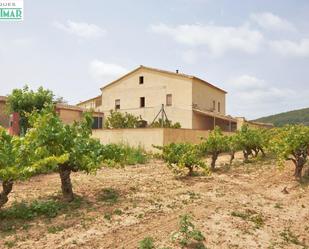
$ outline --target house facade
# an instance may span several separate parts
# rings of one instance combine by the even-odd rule
[[[84,108],[73,105],[61,104],[56,104],[55,109],[56,112],[59,116],[62,121],[66,124],[72,124],[76,121],[80,121],[83,117],[83,113],[89,111],[89,109],[88,108]],[[6,110],[6,107],[7,97],[3,96],[0,96],[0,126],[4,127],[5,128],[11,128],[16,122],[18,127],[19,125],[19,116],[15,115],[16,113],[9,115]],[[92,111],[93,123],[93,129],[101,129],[103,126],[103,120],[104,114],[101,112],[96,111]],[[13,129],[19,131],[19,127],[15,128]],[[16,134],[18,133],[19,135],[19,132],[15,132]]]
[[[194,76],[141,66],[134,70],[105,86],[101,88],[101,96],[78,104],[79,107],[87,108],[87,106],[95,106],[94,110],[104,112],[105,117],[109,115],[110,110],[116,110],[122,112],[127,112],[139,116],[149,124],[153,122],[155,118],[163,107],[168,119],[174,123],[179,122],[182,128],[192,129],[211,130],[216,125],[220,126],[223,130],[231,131],[236,129],[236,119],[226,115],[226,91],[215,86],[206,81]],[[94,105],[98,102],[98,98],[101,98],[101,105]]]
[[[94,110],[102,105],[102,95],[98,95],[100,96],[95,97],[79,103],[79,104],[76,105],[79,107],[80,107],[90,110]]]
[[[6,104],[7,98],[4,96],[0,96],[0,126],[7,128],[9,127],[9,116],[6,111]]]

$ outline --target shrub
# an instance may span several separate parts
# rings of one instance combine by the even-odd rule
[[[244,155],[244,160],[246,163],[249,159],[249,155],[257,156],[260,151],[264,157],[265,155],[264,149],[266,144],[264,139],[266,138],[265,134],[267,133],[264,130],[260,129],[253,129],[251,128],[247,125],[243,125],[240,130],[237,133],[239,145]]]
[[[227,139],[228,151],[230,155],[230,165],[231,165],[235,157],[235,153],[240,150],[241,150],[241,147],[239,141],[239,136],[238,138],[237,134],[234,134],[227,137]]]
[[[29,220],[39,216],[44,216],[48,218],[52,218],[57,216],[59,211],[64,208],[64,205],[56,201],[52,200],[40,201],[36,200],[36,201],[29,203],[24,202],[18,203],[16,202],[9,208],[0,212],[0,220],[7,219],[14,219]]]
[[[35,156],[34,147],[30,146],[29,145],[25,138],[14,137],[8,134],[7,134],[6,130],[0,127],[0,180],[2,184],[2,190],[0,193],[0,208],[8,201],[8,197],[13,188],[13,185],[16,180],[25,180],[29,178],[34,175],[43,171],[47,171],[54,167],[56,162],[62,161],[62,157],[53,157],[53,156],[42,159],[44,160],[36,159]]]
[[[47,199],[36,200],[29,202],[13,202],[11,206],[0,210],[0,232],[10,232],[20,228],[27,230],[31,225],[27,222],[39,217],[48,218],[48,219],[56,217],[60,214],[65,213],[72,215],[76,209],[80,208],[83,200],[80,198],[76,198],[73,202],[69,203],[65,203],[59,200],[55,199]]]
[[[163,120],[163,122],[161,118],[157,121],[153,122],[150,126],[150,127],[155,128],[161,128],[163,126],[165,128],[173,128],[177,129],[181,128],[181,124],[178,122],[174,123],[173,124],[171,120]]]
[[[219,155],[224,152],[228,151],[228,140],[227,136],[223,135],[221,130],[219,127],[215,127],[215,129],[208,134],[210,135],[206,138],[202,138],[203,140],[200,146],[201,151],[207,155],[211,155],[211,169],[214,170],[215,168],[216,161]]]
[[[148,161],[148,156],[145,152],[141,147],[135,148],[128,145],[122,144],[106,144],[108,145],[104,145],[102,149],[102,153],[103,161],[109,165],[119,164],[122,165],[127,165],[144,164]]]
[[[201,168],[205,170],[208,174],[208,168],[204,162],[202,160],[202,154],[197,145],[195,145],[188,143],[172,143],[163,147],[155,147],[162,150],[163,152],[163,159],[167,162],[169,167],[173,169],[177,172],[182,169],[186,167],[189,171],[188,175],[193,175],[193,172],[194,168]]]
[[[147,237],[145,238],[141,241],[139,243],[138,249],[153,249],[155,248],[154,243],[154,239],[151,237]]]
[[[106,118],[104,126],[108,129],[127,128],[135,128],[140,127],[141,122],[142,120],[140,116],[135,116],[132,114],[127,113],[123,113],[116,111],[111,110],[110,113],[110,115]]]
[[[8,196],[12,190],[13,186],[14,180],[18,179],[21,175],[20,168],[22,161],[19,161],[20,156],[19,149],[21,148],[20,143],[21,142],[19,138],[14,138],[8,134],[7,134],[6,130],[0,127],[0,180],[2,183],[2,190],[0,193],[0,209],[8,200]]]
[[[307,161],[308,154],[309,148],[309,127],[301,125],[289,125],[282,128],[279,128],[274,131],[272,139],[270,139],[269,146],[270,150],[276,154],[279,165],[283,165],[284,160],[290,160],[294,163],[295,167],[294,175],[297,179],[302,177],[302,172],[303,168]]]
[[[180,216],[179,228],[178,232],[174,233],[172,237],[173,241],[178,243],[180,246],[185,247],[189,246],[195,243],[195,248],[205,248],[205,247],[202,241],[206,240],[205,239],[205,238],[201,232],[195,228],[195,225],[193,224],[193,220],[191,216],[187,214]]]

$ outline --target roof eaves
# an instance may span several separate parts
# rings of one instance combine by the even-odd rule
[[[77,104],[77,106],[85,103],[89,101],[95,100],[103,96],[101,95],[99,95],[93,98],[87,99],[89,100],[82,101]]]
[[[115,83],[128,76],[135,72],[141,68],[145,67],[141,65],[142,66],[140,66],[124,75],[119,78],[115,80],[100,88],[100,90],[103,90],[105,88],[109,87],[109,86],[114,84]]]
[[[204,80],[194,76],[194,79],[196,79],[200,81],[201,81],[209,86],[222,92],[226,94],[227,94],[227,91],[224,90],[208,82]]]

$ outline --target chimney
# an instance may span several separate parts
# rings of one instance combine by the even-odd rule
[[[179,72],[178,68],[176,71],[177,75]]]

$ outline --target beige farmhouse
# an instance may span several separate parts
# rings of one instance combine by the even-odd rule
[[[172,72],[143,66],[141,66],[101,88],[101,95],[92,99],[79,103],[78,106],[83,108],[92,109],[96,111],[103,112],[105,117],[109,115],[110,110],[116,110],[122,112],[127,112],[139,116],[149,124],[151,124],[163,106],[169,120],[180,123],[182,128],[190,129],[211,130],[217,125],[226,131],[234,131],[237,127],[237,119],[231,117],[226,115],[226,91],[204,80],[197,77],[176,72]]]

